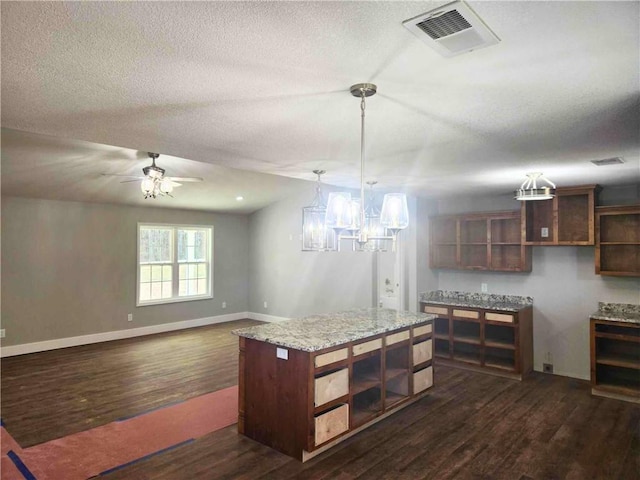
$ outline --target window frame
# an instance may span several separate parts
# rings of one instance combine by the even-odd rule
[[[183,224],[138,222],[137,226],[136,245],[136,307],[139,307],[213,299],[214,298],[213,277],[214,245],[214,225]],[[140,261],[140,234],[142,228],[152,228],[155,227],[162,229],[171,229],[172,260],[170,263],[172,267],[172,297],[164,299],[157,299],[145,301],[140,301],[140,290],[141,268],[143,264]],[[177,231],[182,230],[195,229],[207,231],[208,247],[206,250],[207,257],[206,262],[208,265],[208,293],[199,295],[179,296],[179,270],[181,263],[178,262],[178,238]]]

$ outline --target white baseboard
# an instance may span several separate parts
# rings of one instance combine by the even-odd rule
[[[254,314],[247,312],[238,312],[229,314],[215,316],[136,328],[71,337],[3,347],[0,347],[0,357],[7,357],[56,349],[103,342],[147,335],[220,323],[249,318],[265,321],[277,321],[275,320],[263,320],[260,318],[254,318]],[[276,319],[281,317],[271,317]]]
[[[279,322],[291,319],[289,318],[270,315],[257,313],[253,312],[248,312],[247,314],[249,319],[272,323],[273,322]]]

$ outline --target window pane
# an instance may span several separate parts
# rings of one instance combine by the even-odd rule
[[[207,272],[206,263],[201,263],[199,264],[198,265],[198,278],[206,278],[207,274]]]
[[[163,281],[166,281],[171,280],[172,276],[172,266],[170,265],[165,265],[164,267],[163,265],[163,270],[162,277]]]
[[[196,282],[198,282],[198,289],[197,293],[200,295],[203,295],[207,293],[207,283],[205,279],[200,279]]]
[[[155,283],[151,283],[151,298],[154,299],[161,299],[162,297],[162,283],[160,282],[153,282]]]
[[[181,280],[179,283],[179,296],[183,296],[187,295],[187,281],[185,281]]]
[[[178,262],[187,262],[187,231],[183,230],[177,230],[178,244]]]
[[[150,299],[150,283],[141,283],[140,286],[140,301],[145,301]]]
[[[153,282],[161,281],[162,279],[162,266],[160,265],[153,265],[152,268],[152,273],[151,278]]]
[[[206,261],[206,231],[195,231],[194,246],[194,256],[193,260],[203,262],[201,261]]]
[[[149,231],[146,229],[140,229],[140,243],[139,248],[140,260],[139,258],[140,263],[149,263]]]
[[[172,282],[170,281],[165,281],[163,282],[162,283],[162,298],[171,298],[172,296]]]
[[[172,255],[171,252],[171,240],[172,230],[165,228],[140,228],[140,259],[141,263],[171,262]]]
[[[188,282],[188,291],[189,295],[195,295],[197,292],[197,280],[193,279],[190,279]]]
[[[151,267],[147,265],[145,265],[140,267],[140,282],[149,282],[151,278]]]
[[[197,265],[193,264],[189,264],[189,272],[188,276],[190,279],[197,278]]]

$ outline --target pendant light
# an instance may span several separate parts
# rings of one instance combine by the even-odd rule
[[[365,198],[364,176],[365,170],[365,98],[372,96],[377,92],[377,86],[370,83],[361,83],[351,86],[350,91],[353,96],[360,98],[361,120],[360,199],[353,199],[350,193],[344,192],[332,192],[329,196],[326,213],[325,228],[334,230],[335,236],[335,250],[339,251],[341,240],[353,240],[353,250],[364,251],[370,251],[374,249],[373,245],[366,247],[369,241],[380,241],[393,240],[392,249],[395,250],[396,239],[399,232],[408,226],[408,212],[406,196],[400,193],[386,194],[383,201],[382,211],[380,213],[380,226],[385,229],[384,233],[379,229],[375,231],[367,227],[367,221],[366,212],[372,208]],[[373,201],[372,197],[369,202]]]
[[[317,176],[317,180],[314,199],[310,205],[302,208],[302,251],[322,251],[333,248],[333,243],[334,234],[333,230],[325,228],[326,206],[322,190],[321,176],[327,172],[324,170],[313,170],[313,173]]]
[[[521,201],[542,200],[548,200],[553,198],[555,194],[556,185],[545,177],[544,177],[542,173],[537,172],[533,173],[529,173],[526,175],[527,179],[522,184],[514,193],[514,198]],[[542,180],[548,184],[548,186],[538,186],[538,180]]]

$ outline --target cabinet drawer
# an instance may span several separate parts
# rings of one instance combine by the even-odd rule
[[[348,359],[348,348],[342,348],[344,349],[337,350],[316,356],[314,362],[316,368],[320,367],[336,362]]]
[[[425,306],[424,308],[424,312],[426,313],[430,313],[443,315],[447,315],[449,310],[445,307]]]
[[[355,345],[352,348],[352,352],[354,356],[360,355],[374,350],[381,349],[382,345],[382,339],[377,339]]]
[[[413,332],[414,337],[415,337],[427,334],[432,332],[432,324],[427,324],[429,325],[418,326],[420,327],[414,327]]]
[[[348,404],[344,404],[327,412],[317,416],[314,418],[315,428],[315,445],[319,445],[333,438],[349,429],[349,408]]]
[[[392,345],[408,339],[410,338],[410,334],[409,330],[405,330],[405,331],[398,332],[390,335],[387,335],[386,340],[386,345]]]
[[[432,340],[430,339],[423,342],[418,343],[413,345],[412,351],[413,361],[413,366],[426,362],[432,358]]]
[[[315,383],[314,400],[315,406],[319,406],[340,397],[348,394],[349,383],[348,370],[349,369],[345,368],[338,371],[321,377],[315,378]]]
[[[433,385],[433,371],[432,367],[428,367],[413,374],[413,387],[414,395],[427,389]]]
[[[464,318],[478,319],[479,317],[479,312],[477,311],[464,310],[458,309],[454,309],[452,313],[453,313],[453,316]]]
[[[485,314],[485,319],[489,321],[496,321],[500,322],[513,323],[514,321],[514,316],[510,314],[500,314],[488,312],[486,313]]]

